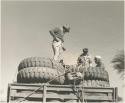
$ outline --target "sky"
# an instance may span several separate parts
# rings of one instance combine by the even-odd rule
[[[118,72],[114,71],[112,66],[111,61],[115,54],[117,54],[119,50],[124,50],[124,5],[123,1],[36,1],[7,1],[2,2],[1,23],[1,31],[2,29],[1,36],[1,82],[2,84],[1,89],[1,93],[6,97],[6,90],[8,83],[12,83],[13,80],[16,79],[16,73],[19,64],[24,58],[37,56],[38,57],[48,57],[53,58],[53,52],[51,46],[52,41],[52,37],[50,35],[48,31],[55,27],[60,27],[65,24],[69,24],[71,28],[70,33],[65,35],[64,40],[64,46],[66,50],[63,54],[65,64],[75,64],[78,57],[81,53],[83,48],[87,47],[89,49],[89,53],[94,59],[94,56],[98,55],[102,56],[103,61],[109,74],[110,82],[111,87],[118,87],[119,95],[123,98],[123,81],[117,73]],[[93,61],[93,65],[95,65],[94,63]]]

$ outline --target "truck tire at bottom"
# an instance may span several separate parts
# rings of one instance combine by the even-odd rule
[[[63,75],[64,73],[57,70],[58,69],[53,69],[46,67],[28,67],[30,68],[25,68],[19,71],[17,75],[17,82],[20,83],[45,83],[49,81],[50,80],[55,79],[49,84],[62,84],[64,83],[64,79],[65,79]],[[61,75],[63,76],[60,76]]]

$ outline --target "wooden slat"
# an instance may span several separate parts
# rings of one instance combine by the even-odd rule
[[[54,98],[52,99],[56,98],[55,99],[59,98],[70,99],[78,99],[74,94],[64,95],[52,94],[48,94],[47,93],[46,98]],[[86,96],[86,94],[84,98],[87,100],[98,100],[98,101],[102,100],[106,101],[110,100],[111,101],[112,100],[112,96],[98,96],[92,95]],[[20,97],[21,98],[26,96],[27,95],[29,94],[27,93],[19,93],[12,95],[15,97]],[[29,97],[31,98],[41,98],[41,94],[34,94]]]
[[[11,101],[10,100],[10,85],[8,85],[7,94],[7,102]]]
[[[118,88],[116,86],[115,91],[115,102],[119,101],[118,100]]]
[[[43,88],[43,103],[46,103],[47,93],[46,95],[47,86],[44,85]]]
[[[12,97],[18,97],[22,98],[25,97],[31,93],[16,93],[15,95],[15,93],[10,96]],[[42,94],[40,94],[36,93],[38,94],[33,94],[29,97],[34,98],[42,98]]]
[[[35,86],[38,87],[43,85],[45,84],[33,84],[19,83],[13,83],[9,85],[14,86],[33,86],[31,87]],[[67,88],[71,88],[73,86],[71,85],[47,85],[46,83],[47,87],[58,87],[58,88],[62,87]],[[83,87],[86,88],[91,88],[95,89],[93,88],[97,89],[101,88],[102,89],[113,89],[110,87]],[[75,86],[78,87],[82,87],[80,86]]]
[[[41,103],[41,101],[24,101],[21,103]],[[11,101],[8,103],[20,103],[17,101]],[[5,103],[7,102],[2,102]]]
[[[105,89],[107,88],[103,89],[105,88],[84,88],[84,92],[95,92],[108,93],[112,93],[113,91],[113,89],[112,88],[108,89],[110,88]],[[11,89],[14,90],[34,90],[38,88],[39,87],[25,86],[11,86]],[[72,88],[67,88],[61,87],[63,88],[52,87],[48,87],[48,89],[46,90],[51,91],[62,91],[71,92],[72,90]],[[43,90],[43,88],[42,86],[40,90]]]
[[[98,100],[98,101],[102,100],[109,101],[110,100],[111,101],[112,100],[112,96],[86,96],[85,99],[88,100]]]
[[[49,92],[47,93],[47,98],[62,98],[65,99],[63,98],[68,99],[70,98],[71,99],[78,99],[74,93],[70,93],[64,94],[66,93],[60,94]]]
[[[40,87],[38,85],[38,87],[26,86],[11,86],[11,89],[14,90],[34,90]],[[40,90],[43,90],[43,88],[42,86]]]
[[[88,89],[90,88],[86,89],[88,88],[84,88],[84,92],[93,92],[106,93],[112,93],[114,91],[111,89],[100,89],[102,88],[98,89],[93,88],[95,89]],[[70,92],[74,90],[71,88],[53,88],[55,87],[52,88],[48,87],[47,91],[67,91]]]
[[[85,92],[89,92],[92,93],[90,92],[101,93],[112,93],[113,92],[112,88],[111,90],[107,89],[84,89]]]

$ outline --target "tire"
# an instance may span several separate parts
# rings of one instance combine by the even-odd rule
[[[94,68],[95,70],[94,74],[95,72],[95,78],[94,76],[95,80],[101,80],[102,78],[101,72],[100,68]]]
[[[109,79],[108,72],[105,70],[98,68],[96,68],[97,73],[96,71],[97,75],[95,77],[96,80],[109,81]]]
[[[73,65],[68,65],[66,71],[67,73],[67,71],[70,72],[81,72],[81,74],[84,70],[84,80],[98,80],[107,81],[108,83],[109,79],[108,72],[105,70],[98,67],[85,68],[83,67],[78,68],[77,66]]]
[[[84,80],[83,85],[86,87],[109,87],[110,86],[109,83],[110,82],[98,80]],[[82,82],[81,81],[81,83],[82,83]]]
[[[31,57],[27,58],[21,61],[18,67],[18,71],[19,71],[24,68],[33,67],[47,67],[56,69],[60,69],[58,70],[62,72],[64,71],[64,67],[59,63],[49,58],[35,57]]]
[[[106,81],[105,78],[105,71],[102,69],[100,69],[100,80],[105,81]]]
[[[85,72],[85,77],[84,75],[85,80],[93,80],[100,79],[100,71],[95,69],[96,68],[87,68],[87,70]]]
[[[88,72],[87,78],[89,79],[87,80],[92,80],[94,75],[93,74],[93,68],[88,68],[87,72]]]
[[[105,71],[104,74],[104,80],[108,82],[109,82],[109,76],[107,71]]]
[[[58,75],[63,75],[63,73],[59,71],[55,70],[57,69],[53,69],[46,67],[28,67],[30,68],[25,68],[19,71],[17,77],[17,82],[20,83],[45,83],[51,80],[51,79],[55,79],[49,84],[63,84],[64,82],[64,78],[65,80],[64,76],[60,76]],[[57,77],[58,76],[60,77]]]

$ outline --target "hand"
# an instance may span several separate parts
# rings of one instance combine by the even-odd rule
[[[65,51],[67,50],[63,47],[62,46],[63,51]]]

